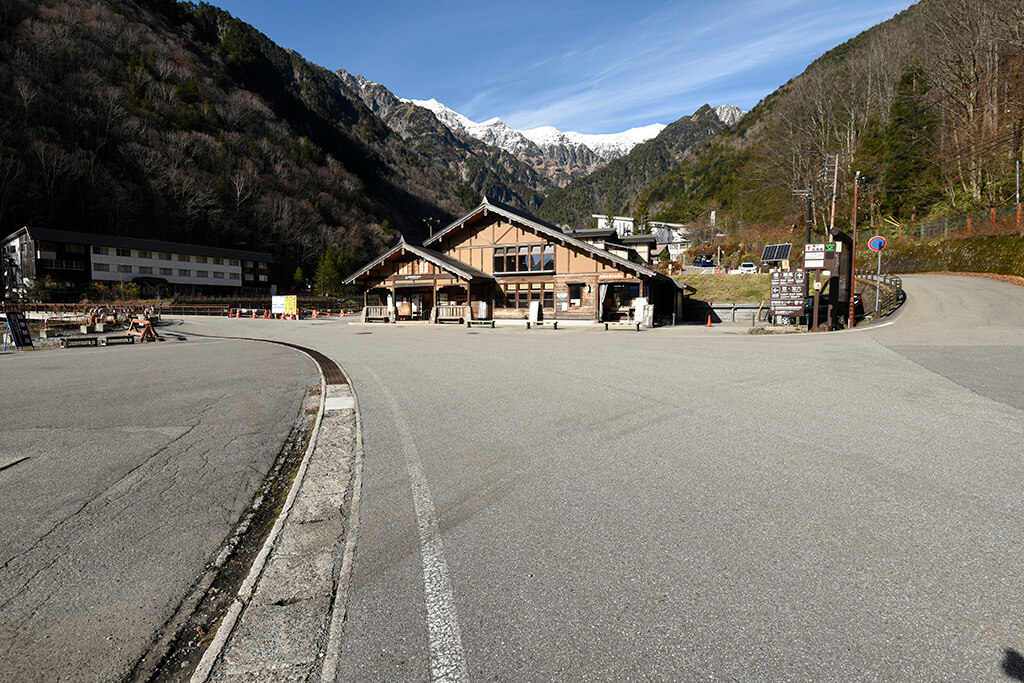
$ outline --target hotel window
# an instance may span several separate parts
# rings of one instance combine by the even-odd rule
[[[169,253],[161,253],[157,256],[160,260],[171,261],[173,256]]]
[[[544,283],[542,307],[546,308],[554,308],[554,283]]]
[[[240,278],[240,274],[236,272],[233,272],[229,273],[229,279],[235,280],[239,280]]]
[[[85,249],[84,245],[78,244],[65,244],[65,253],[74,253],[78,254],[85,253]]]
[[[542,269],[548,271],[553,271],[555,268],[555,249],[554,245],[545,245],[543,249],[543,262]]]
[[[195,262],[203,264],[207,263],[207,257],[203,256],[198,256],[195,258]]]
[[[184,277],[190,277],[191,275],[191,270],[187,269],[179,269],[178,271],[178,275]]]
[[[264,282],[268,281],[268,276],[266,275],[259,275],[258,279],[260,280],[258,281]]]
[[[109,264],[103,263],[94,263],[93,266],[94,271],[99,272],[109,272],[110,268]]]
[[[213,271],[212,275],[214,279],[224,279],[224,273],[219,271]]]
[[[123,248],[116,248],[116,256],[127,257],[131,257],[131,250]]]
[[[529,285],[530,287],[530,301],[539,301],[541,298],[541,290],[542,286],[541,283],[534,283]]]
[[[117,267],[117,272],[122,273],[132,273],[132,265],[118,264]]]
[[[176,259],[180,262],[189,262],[191,258],[187,255],[183,254],[179,254]]]
[[[231,259],[232,260],[228,260],[228,265],[236,267],[240,265],[240,261],[239,260]]]
[[[164,275],[169,276],[173,275],[173,269],[171,268],[165,268],[163,267],[159,269],[160,275]]]
[[[202,270],[197,270],[196,273],[196,277],[201,278],[207,278],[208,276],[208,271]]]
[[[99,246],[92,246],[92,254],[103,255],[108,255],[109,251],[108,248]]]
[[[138,253],[138,258],[147,259],[151,259],[152,257],[152,252],[144,250],[140,250]]]
[[[152,274],[152,271],[153,273],[152,267],[144,266],[139,266],[139,271],[138,269],[139,274],[148,275]]]
[[[222,265],[223,263],[223,259],[221,258],[212,258],[210,263],[217,265]]]

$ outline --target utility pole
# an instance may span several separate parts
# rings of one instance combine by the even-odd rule
[[[806,228],[805,243],[810,243],[813,223],[813,183],[809,182],[807,188],[792,191],[793,196],[802,197],[806,199]]]
[[[432,237],[433,235],[434,228],[439,225],[439,219],[432,217],[423,218],[423,222],[428,225],[429,236]]]
[[[852,245],[850,261],[850,272],[848,328],[854,327],[855,323],[855,313],[854,296],[856,288],[855,285],[855,277],[857,238],[858,216],[858,198],[860,171],[855,172],[854,187],[854,194],[852,224]]]
[[[829,233],[831,235],[834,230],[835,224],[835,216],[838,181],[838,154],[834,157],[831,157],[833,165],[833,186],[831,206],[831,213]]]

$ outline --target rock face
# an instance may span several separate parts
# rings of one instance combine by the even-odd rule
[[[738,107],[731,105],[722,105],[712,108],[720,120],[727,126],[732,126],[744,116],[746,112]]]
[[[440,161],[479,194],[530,212],[536,210],[546,193],[555,186],[549,177],[502,148],[485,142],[467,133],[459,127],[448,126],[431,110],[398,98],[384,86],[342,70],[336,72],[342,83],[411,147],[429,158]]]

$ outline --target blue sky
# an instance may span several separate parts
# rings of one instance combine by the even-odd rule
[[[281,46],[295,49],[309,60],[333,70],[341,68],[380,83],[402,98],[436,99],[478,122],[497,116],[519,130],[544,125],[586,133],[611,133],[656,122],[668,124],[705,104],[732,104],[748,110],[826,51],[913,4],[908,0],[741,0],[683,1],[519,0],[515,4],[445,0],[423,1],[211,0],[215,4],[262,31]]]

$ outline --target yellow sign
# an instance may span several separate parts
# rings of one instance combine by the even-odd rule
[[[297,296],[293,295],[289,295],[284,297],[285,301],[285,305],[284,312],[287,315],[298,315],[297,300]]]

